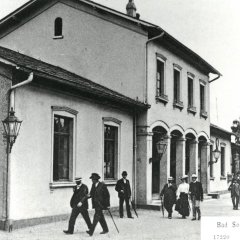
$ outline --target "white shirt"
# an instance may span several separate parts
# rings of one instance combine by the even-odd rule
[[[95,182],[95,184],[96,189],[99,183],[98,181],[96,184]]]
[[[188,194],[189,192],[189,184],[184,182],[185,183],[181,183],[178,187],[177,192],[177,198],[179,198],[181,192],[186,193]]]

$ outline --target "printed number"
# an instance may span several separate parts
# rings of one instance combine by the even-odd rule
[[[213,235],[213,239],[216,240],[225,240],[230,239],[230,236],[228,235]]]

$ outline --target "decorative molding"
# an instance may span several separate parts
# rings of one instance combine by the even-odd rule
[[[226,143],[222,142],[221,141],[220,146],[225,147],[226,147]]]
[[[188,112],[193,114],[194,116],[197,112],[196,107],[192,106],[188,106],[187,110]]]
[[[51,106],[52,110],[55,111],[64,111],[74,115],[77,115],[78,113],[79,112],[75,110],[68,107],[62,106]]]
[[[111,117],[104,117],[101,119],[105,122],[113,122],[119,125],[121,125],[122,121],[119,120],[115,118]]]
[[[193,73],[189,72],[187,72],[188,77],[193,78],[191,79],[195,78],[195,75]]]
[[[200,84],[205,85],[207,84],[206,81],[205,81],[201,79],[199,79]]]
[[[65,37],[62,35],[58,35],[60,36],[54,36],[53,39],[55,40],[59,39],[63,39]]]
[[[50,190],[53,191],[54,189],[63,188],[71,188],[77,185],[75,184],[77,183],[71,182],[51,182],[53,183],[49,183]]]
[[[175,69],[181,71],[182,69],[183,68],[179,65],[175,63],[173,63],[174,70]]]
[[[184,107],[183,102],[179,100],[174,100],[173,107],[178,108],[182,111],[182,110]]]
[[[208,117],[208,113],[204,110],[201,110],[200,112],[200,116],[204,118],[205,119],[209,118]]]
[[[155,97],[156,101],[156,102],[160,102],[164,103],[165,106],[167,104],[169,100],[167,95],[163,94],[159,94],[161,95]]]
[[[156,57],[160,60],[165,61],[168,59],[166,57],[159,53],[156,53]]]
[[[153,136],[153,133],[148,131],[149,127],[150,126],[137,126],[137,135],[140,136]]]

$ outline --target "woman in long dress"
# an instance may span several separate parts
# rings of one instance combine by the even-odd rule
[[[182,183],[178,186],[177,193],[177,202],[175,210],[177,210],[182,216],[182,218],[186,218],[186,216],[189,216],[190,211],[190,207],[188,199],[189,189],[189,184],[187,182],[188,177],[187,175],[183,175],[181,178]]]

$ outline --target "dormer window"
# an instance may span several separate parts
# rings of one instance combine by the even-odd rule
[[[63,37],[62,31],[63,27],[63,23],[62,18],[59,17],[55,19],[54,26],[54,39],[64,38]]]

